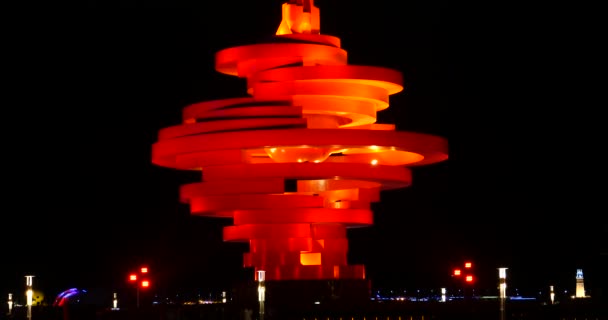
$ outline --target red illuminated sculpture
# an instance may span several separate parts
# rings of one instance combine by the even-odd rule
[[[377,113],[389,107],[389,96],[403,90],[401,72],[379,67],[347,64],[347,52],[341,48],[339,38],[319,34],[319,9],[310,1],[289,1],[282,5],[282,20],[273,41],[224,49],[215,54],[215,69],[221,73],[246,79],[246,96],[198,103],[183,108],[183,124],[161,129],[152,150],[152,162],[160,166],[185,170],[199,170],[203,174],[200,182],[183,185],[180,190],[180,201],[189,204],[191,214],[212,217],[232,218],[234,225],[224,228],[224,241],[249,242],[250,252],[244,254],[244,266],[266,271],[266,280],[366,279],[364,265],[347,265],[348,242],[346,235],[347,228],[373,225],[373,218],[370,203],[378,201],[382,190],[407,187],[412,181],[409,167],[431,164],[447,159],[447,141],[440,137],[417,133],[396,131],[394,125],[376,123]]]

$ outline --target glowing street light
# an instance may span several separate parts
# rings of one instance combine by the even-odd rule
[[[500,309],[500,319],[503,320],[505,319],[505,312],[506,290],[506,272],[507,268],[502,267],[504,268],[498,268],[499,272],[499,287]]]
[[[263,270],[259,270],[258,272],[257,270],[258,290],[259,312],[259,319],[262,320],[264,319],[264,312],[265,290],[265,271]]]
[[[140,277],[135,273],[131,273],[128,277],[129,282],[134,283],[136,288],[136,307],[139,308],[140,304],[140,287],[145,288],[149,288],[151,284],[149,280],[144,278],[138,284],[137,282]],[[149,270],[148,267],[141,267],[139,271],[142,274],[148,274]]]
[[[113,299],[112,310],[118,310],[118,303],[117,294],[115,291],[113,294]]]
[[[12,293],[9,293],[8,296],[8,314],[10,315],[12,313],[13,303],[12,297]]]
[[[31,320],[32,316],[31,308],[33,303],[33,288],[32,290],[33,284],[33,275],[27,275],[25,276],[26,280],[26,295],[27,315],[27,320]]]
[[[506,269],[508,268],[498,268],[499,272],[499,290],[500,294],[499,295],[501,299],[505,299],[506,297]]]
[[[472,287],[476,280],[472,270],[473,268],[473,263],[470,261],[465,261],[461,267],[454,268],[452,271],[452,277],[458,282],[456,282],[459,286],[462,285],[463,297],[464,299],[468,299],[470,293],[471,297],[474,295],[474,290]]]

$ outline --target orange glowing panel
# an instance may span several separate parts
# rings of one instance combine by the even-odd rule
[[[467,275],[465,279],[466,282],[469,283],[473,282],[474,279],[472,275]]]
[[[150,286],[150,282],[147,280],[143,280],[141,283],[141,287],[146,288]]]
[[[472,267],[472,263],[470,262],[466,262],[465,264],[465,268],[471,269],[470,268]]]
[[[301,254],[300,252],[300,261],[302,265],[307,265],[305,266],[312,265],[321,265],[321,253],[306,252],[302,252]]]
[[[137,280],[137,275],[133,274],[129,275],[129,281],[133,281],[132,282]]]
[[[454,276],[460,276],[461,274],[461,270],[459,269],[455,269],[453,273]]]
[[[266,270],[266,280],[336,279],[365,279],[365,266],[348,264],[347,228],[372,226],[373,220],[372,203],[380,201],[381,191],[409,187],[412,183],[412,168],[444,161],[448,158],[447,139],[431,135],[397,130],[394,124],[378,122],[377,113],[389,108],[389,97],[404,90],[403,77],[400,71],[375,66],[349,65],[339,38],[320,34],[319,10],[311,0],[285,2],[282,7],[282,19],[279,27],[269,41],[227,48],[215,53],[215,70],[220,73],[244,79],[246,84],[240,97],[199,102],[186,106],[182,113],[182,122],[160,130],[152,149],[152,163],[163,167],[200,172],[200,181],[180,186],[179,200],[189,206],[191,215],[232,219],[233,225],[223,228],[223,241],[248,243],[250,251],[243,254],[243,266],[255,270]]]
[[[148,272],[148,268],[146,267],[142,267],[140,270],[141,273],[147,273]]]

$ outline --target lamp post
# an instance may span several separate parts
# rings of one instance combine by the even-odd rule
[[[113,293],[112,310],[118,310],[118,304],[117,293],[115,292]]]
[[[458,281],[456,283],[458,287],[462,286],[463,294],[463,300],[468,300],[474,296],[474,292],[473,285],[475,281],[475,277],[472,271],[473,265],[471,261],[466,261],[463,266],[465,268],[457,268],[453,269],[452,273],[452,277]]]
[[[32,316],[31,307],[32,307],[33,299],[33,288],[32,290],[33,284],[33,275],[27,275],[25,276],[26,280],[26,295],[27,315],[27,320],[31,320]]]
[[[500,320],[505,320],[505,312],[506,290],[506,272],[507,268],[502,267],[504,268],[498,268],[499,272],[499,287],[500,309]]]
[[[11,315],[13,306],[12,293],[9,293],[8,296],[8,314]]]
[[[141,277],[141,281],[138,282],[139,276],[135,273],[131,273],[129,276],[129,282],[134,283],[136,288],[136,306],[139,310],[140,304],[140,286],[143,288],[148,288],[150,285],[150,281],[145,277],[148,273],[148,267],[141,267],[138,272],[144,276]]]
[[[265,271],[263,270],[259,270],[258,272],[257,270],[258,290],[259,312],[259,320],[263,320],[264,318],[264,312],[265,290]]]

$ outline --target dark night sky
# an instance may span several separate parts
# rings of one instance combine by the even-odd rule
[[[180,123],[181,109],[190,103],[245,95],[245,82],[213,71],[215,51],[262,40],[274,34],[280,21],[280,0],[239,3],[218,1],[203,5],[122,2],[124,8],[77,15],[23,15],[5,28],[3,78],[3,205],[0,223],[3,249],[0,294],[22,290],[25,273],[36,274],[36,283],[53,294],[71,287],[121,287],[129,270],[144,262],[155,269],[159,284],[172,289],[222,287],[252,275],[241,267],[241,255],[248,247],[221,241],[222,227],[231,221],[188,216],[188,207],[177,202],[178,185],[197,179],[195,174],[152,166],[149,152],[159,129]],[[391,97],[391,108],[379,114],[380,122],[397,124],[398,129],[440,135],[450,140],[450,159],[443,163],[414,169],[414,186],[382,194],[382,202],[375,204],[375,226],[349,231],[351,264],[364,263],[374,287],[435,288],[447,284],[451,268],[469,258],[477,264],[480,287],[495,289],[497,267],[508,267],[514,286],[538,289],[552,284],[573,291],[576,268],[583,268],[587,279],[598,288],[606,262],[608,227],[597,213],[605,213],[605,204],[592,181],[600,183],[597,144],[587,137],[596,134],[583,127],[578,105],[589,104],[582,80],[567,86],[560,79],[577,79],[579,70],[560,53],[547,54],[530,36],[519,40],[502,29],[482,32],[473,39],[462,29],[446,1],[404,1],[398,10],[389,0],[360,3],[342,0],[315,1],[321,12],[321,33],[340,37],[350,63],[394,68],[404,73],[405,91]]]

